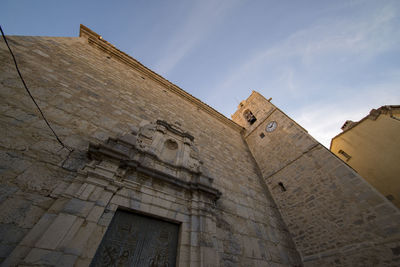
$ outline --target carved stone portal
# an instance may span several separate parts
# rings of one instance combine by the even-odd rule
[[[171,125],[162,120],[142,126],[139,130],[116,138],[110,138],[102,144],[90,144],[88,154],[90,161],[79,171],[77,177],[66,177],[50,194],[56,201],[43,215],[37,224],[20,243],[6,262],[6,266],[29,265],[61,266],[73,256],[79,258],[79,266],[88,266],[92,261],[92,266],[174,266],[174,262],[181,266],[219,266],[219,259],[216,229],[215,202],[222,193],[212,186],[213,179],[205,175],[205,170],[198,151],[194,144],[194,137],[181,129],[178,125]],[[40,258],[36,257],[42,252],[51,256]]]

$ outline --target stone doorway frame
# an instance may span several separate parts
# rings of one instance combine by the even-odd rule
[[[197,167],[194,171],[184,167],[167,164],[152,154],[137,148],[136,140],[139,134],[134,132],[116,139],[110,138],[103,144],[89,144],[88,155],[91,160],[73,179],[67,178],[58,184],[50,196],[56,199],[52,205],[18,245],[4,262],[4,266],[27,265],[50,265],[89,266],[115,212],[119,208],[180,224],[177,254],[177,266],[219,266],[216,236],[215,202],[222,194],[212,186],[212,178],[205,176]],[[183,134],[165,122],[160,122],[157,133],[165,134],[169,126],[175,135],[183,137],[179,146],[183,149],[190,144],[187,133]],[[161,138],[155,137],[154,142],[160,143]]]

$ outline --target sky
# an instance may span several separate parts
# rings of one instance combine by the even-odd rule
[[[7,35],[60,36],[79,36],[79,24],[83,24],[99,34],[106,40],[178,86],[230,118],[240,102],[245,99],[255,90],[268,98],[272,97],[273,103],[301,125],[317,140],[329,148],[331,138],[341,132],[340,128],[346,120],[358,121],[367,115],[371,109],[386,105],[400,105],[400,0],[314,0],[292,1],[244,0],[186,0],[86,1],[2,0],[0,24]]]

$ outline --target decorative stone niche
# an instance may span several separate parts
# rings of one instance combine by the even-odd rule
[[[133,132],[114,139],[110,137],[105,144],[90,144],[89,151],[93,159],[99,159],[105,156],[109,157],[120,162],[121,170],[131,170],[139,171],[151,176],[160,176],[160,179],[175,184],[188,188],[196,188],[212,195],[215,200],[219,198],[220,192],[212,187],[213,178],[206,176],[203,163],[200,159],[199,152],[194,143],[194,137],[180,128],[177,124],[170,124],[161,120],[157,120],[156,123],[150,123],[141,127],[137,132]]]

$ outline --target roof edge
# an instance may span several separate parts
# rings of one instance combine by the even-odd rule
[[[165,88],[195,105],[214,117],[220,121],[230,126],[234,129],[240,131],[242,130],[242,127],[231,120],[210,106],[193,96],[155,72],[148,68],[132,57],[116,48],[116,47],[107,41],[103,40],[102,36],[93,31],[84,25],[80,24],[80,29],[79,36],[87,39],[89,44],[94,46],[110,54],[117,59],[145,75],[149,77],[154,81],[164,86]]]
[[[392,110],[396,109],[400,109],[400,105],[385,105],[383,106],[382,106],[377,109],[373,109],[369,112],[370,113],[360,120],[356,122],[354,122],[347,128],[340,133],[335,136],[331,139],[330,146],[330,150],[332,147],[333,140],[355,127],[364,121],[368,119],[374,120],[374,121],[382,114],[387,114],[387,113],[391,114]]]

